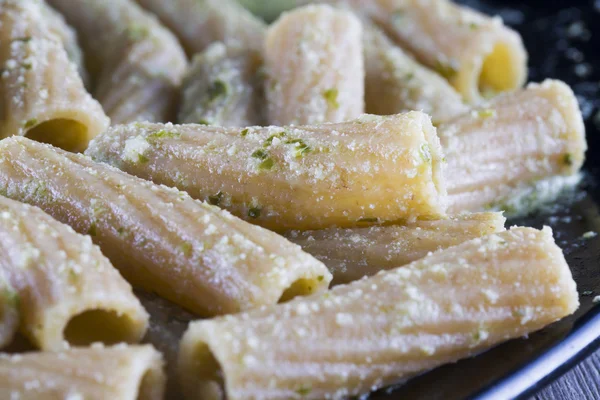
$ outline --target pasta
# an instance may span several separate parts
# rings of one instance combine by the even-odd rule
[[[210,46],[202,53],[195,56],[188,71],[183,79],[182,88],[182,100],[178,119],[180,123],[196,123],[232,127],[242,127],[256,125],[264,125],[263,104],[263,93],[262,58],[260,53],[233,45],[227,45],[219,42]]]
[[[44,350],[60,350],[65,344],[76,345],[86,345],[99,341],[111,344],[123,341],[133,343],[141,340],[147,329],[148,315],[132,292],[131,287],[92,243],[89,237],[78,235],[71,228],[56,221],[37,208],[0,197],[0,246],[1,252],[0,267],[12,287],[19,304],[21,330],[34,345]]]
[[[0,65],[2,69],[0,76],[0,111],[3,116],[0,126],[0,138],[16,135],[25,136],[38,141],[50,143],[69,151],[84,151],[90,139],[108,127],[109,121],[99,104],[86,91],[74,64],[70,62],[59,36],[53,33],[55,31],[45,19],[44,7],[39,0],[3,0],[0,4]]]
[[[387,117],[365,115],[356,120],[342,123],[294,127],[253,127],[238,129],[192,125],[136,124],[110,128],[91,145],[87,152],[96,161],[109,163],[131,174],[186,191],[194,198],[204,200],[227,209],[235,215],[273,230],[298,229],[319,229],[331,226],[348,227],[405,219],[443,217],[445,213],[445,186],[442,176],[442,154],[435,131],[428,116],[418,111]]]
[[[63,16],[51,7],[47,5],[45,1],[40,1],[43,17],[48,22],[48,26],[51,32],[59,36],[67,53],[69,60],[74,63],[77,67],[78,72],[82,80],[86,87],[89,85],[89,77],[85,67],[83,54],[80,48],[76,32],[66,22]]]
[[[289,303],[237,315],[192,323],[181,341],[179,360],[181,383],[189,399],[209,398],[246,399],[330,398],[339,399],[362,394],[449,362],[474,355],[505,340],[526,335],[574,312],[579,307],[576,286],[561,250],[554,242],[550,228],[540,231],[530,228],[515,228],[508,231],[472,240],[428,256],[405,267],[383,272],[373,277],[337,287],[322,295],[298,299]]]
[[[49,352],[8,355],[0,355],[0,397],[4,399],[35,400],[42,399],[128,400],[160,400],[164,398],[165,379],[161,354],[151,346],[132,346],[119,345],[106,348],[98,346],[70,350],[58,353]]]
[[[209,316],[240,311],[289,299],[294,296],[326,289],[332,276],[323,264],[301,251],[300,247],[269,231],[246,223],[215,207],[191,199],[186,193],[170,188],[158,186],[126,174],[109,166],[92,162],[88,157],[70,154],[23,138],[9,138],[0,142],[0,195],[38,206],[58,220],[71,226],[80,233],[87,233],[120,271],[133,285],[158,294],[198,314]],[[138,160],[143,159],[141,140],[130,144],[130,154]]]
[[[364,64],[362,44],[362,26],[360,20],[350,12],[325,5],[317,5],[303,7],[285,14],[269,27],[266,37],[265,48],[265,67],[268,77],[265,88],[267,101],[269,123],[276,125],[303,125],[327,122],[342,122],[356,118],[364,112]]]
[[[163,122],[171,119],[174,115],[179,86],[187,65],[186,57],[176,38],[153,17],[142,9],[132,0],[77,0],[48,0],[48,2],[63,14],[68,22],[76,29],[87,57],[87,62],[94,84],[93,94],[100,102],[111,119],[113,124],[141,121]]]
[[[365,276],[371,276],[382,270],[393,269],[424,257],[431,252],[457,245],[471,239],[503,231],[505,220],[501,213],[481,213],[460,215],[446,219],[410,222],[403,225],[393,225],[348,229],[332,228],[315,231],[292,231],[285,234],[289,240],[301,246],[305,251],[321,261],[328,267],[333,276],[332,285],[342,284],[357,280]]]
[[[258,51],[262,50],[266,25],[234,0],[136,0],[139,4],[158,15],[162,22],[175,33],[190,56],[203,51],[211,44],[215,42],[222,42],[251,50]]]
[[[19,297],[17,292],[11,284],[5,271],[0,268],[0,348],[4,348],[10,344],[18,330],[19,326],[20,313],[19,312]]]
[[[366,111],[371,114],[386,115],[394,114],[411,110],[421,110],[430,115],[435,124],[455,117],[468,111],[468,107],[463,102],[459,93],[442,77],[433,71],[421,65],[399,47],[393,44],[384,33],[370,23],[363,21],[364,33],[364,55],[366,76],[365,81],[365,95]]]
[[[490,209],[504,209],[514,214],[531,207],[531,203],[536,203],[535,192],[528,198],[522,198],[522,204],[507,210],[506,203],[536,181],[554,176],[571,176],[581,169],[586,149],[585,129],[577,100],[569,86],[559,81],[547,80],[540,84],[530,84],[526,89],[502,95],[466,114],[441,125],[438,131],[447,159],[446,172],[448,180],[449,211],[454,212]]]
[[[342,2],[353,6],[369,16],[401,45],[413,53],[420,62],[435,70],[449,81],[463,97],[466,101],[475,103],[487,96],[521,87],[527,78],[527,56],[520,35],[504,25],[499,17],[492,18],[463,6],[455,4],[448,0],[376,0],[372,1],[354,0],[341,0]],[[328,0],[337,4],[340,0]]]

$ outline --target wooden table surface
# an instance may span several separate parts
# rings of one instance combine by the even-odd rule
[[[584,361],[575,367],[553,383],[541,391],[530,400],[593,400],[600,399],[600,349]]]

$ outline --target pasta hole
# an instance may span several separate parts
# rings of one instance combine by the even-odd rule
[[[195,385],[196,393],[203,393],[206,399],[226,399],[224,375],[220,364],[206,343],[201,342],[196,346],[193,359],[194,361],[193,369],[195,373],[192,375],[199,380],[192,383]]]
[[[311,279],[301,278],[292,283],[282,294],[279,300],[279,303],[287,302],[295,297],[300,296],[305,296],[311,294],[315,292],[319,286],[317,280]]]
[[[482,64],[481,70],[478,83],[479,89],[483,96],[490,95],[500,92],[509,90],[519,86],[520,75],[517,69],[519,64],[518,60],[514,60],[515,56],[511,50],[510,46],[505,43],[497,43],[494,47],[491,53],[486,56]]]
[[[113,311],[97,309],[86,311],[79,314],[70,319],[63,331],[65,340],[71,345],[78,346],[87,346],[95,342],[101,342],[108,345],[124,342],[136,341],[137,335],[135,324],[127,315],[120,315]]]
[[[75,152],[81,152],[85,150],[87,146],[87,137],[88,131],[87,126],[77,121],[69,119],[53,119],[36,125],[27,131],[26,136],[30,139],[43,143],[47,143],[65,150]]]
[[[138,393],[137,400],[159,400],[164,398],[164,391],[165,377],[160,369],[153,368],[149,368],[144,374],[140,382],[138,389]]]

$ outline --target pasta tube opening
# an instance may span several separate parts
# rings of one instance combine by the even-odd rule
[[[521,85],[522,77],[522,67],[518,60],[522,57],[516,55],[513,48],[507,43],[503,42],[499,42],[494,46],[492,51],[484,57],[478,78],[477,85],[481,94],[485,97],[504,91],[508,91]]]
[[[321,286],[321,282],[324,278],[323,276],[319,276],[317,279],[313,279],[303,278],[297,280],[291,284],[288,288],[284,290],[278,302],[280,303],[288,301],[298,296],[304,296],[309,295],[316,292]]]
[[[74,316],[67,321],[63,330],[64,339],[72,346],[87,346],[96,342],[101,342],[107,345],[116,344],[122,342],[134,343],[140,339],[140,334],[138,324],[128,315],[124,314],[120,314],[113,310],[97,309],[84,311]]]
[[[82,152],[87,148],[88,136],[88,130],[85,124],[75,120],[63,118],[58,118],[42,122],[34,126],[26,132],[25,136],[36,141],[50,144],[68,151],[77,152]]]
[[[191,359],[193,362],[189,376],[195,377],[196,393],[202,393],[205,399],[216,400],[226,398],[226,392],[224,374],[220,363],[211,350],[208,343],[200,341],[196,345],[192,350],[193,352]],[[187,383],[192,384],[192,382]]]
[[[142,371],[143,374],[139,382],[136,400],[162,400],[164,397],[166,378],[162,368],[162,363],[152,363],[147,366],[145,370]]]

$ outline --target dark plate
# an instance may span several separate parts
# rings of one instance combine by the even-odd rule
[[[600,304],[593,304],[593,297],[600,295],[600,235],[586,240],[582,235],[587,232],[600,232],[600,161],[600,30],[600,0],[576,1],[555,0],[535,1],[464,0],[459,2],[491,14],[501,15],[506,22],[521,33],[529,53],[530,81],[540,81],[546,78],[562,79],[572,86],[577,95],[586,121],[587,135],[589,147],[583,183],[574,193],[565,194],[560,201],[528,217],[510,221],[511,225],[526,225],[540,228],[546,224],[553,228],[557,242],[563,249],[579,290],[581,306],[575,314],[525,338],[508,342],[476,357],[441,367],[412,380],[393,390],[384,390],[370,397],[372,399],[496,399],[527,398],[563,374],[600,346]]]

